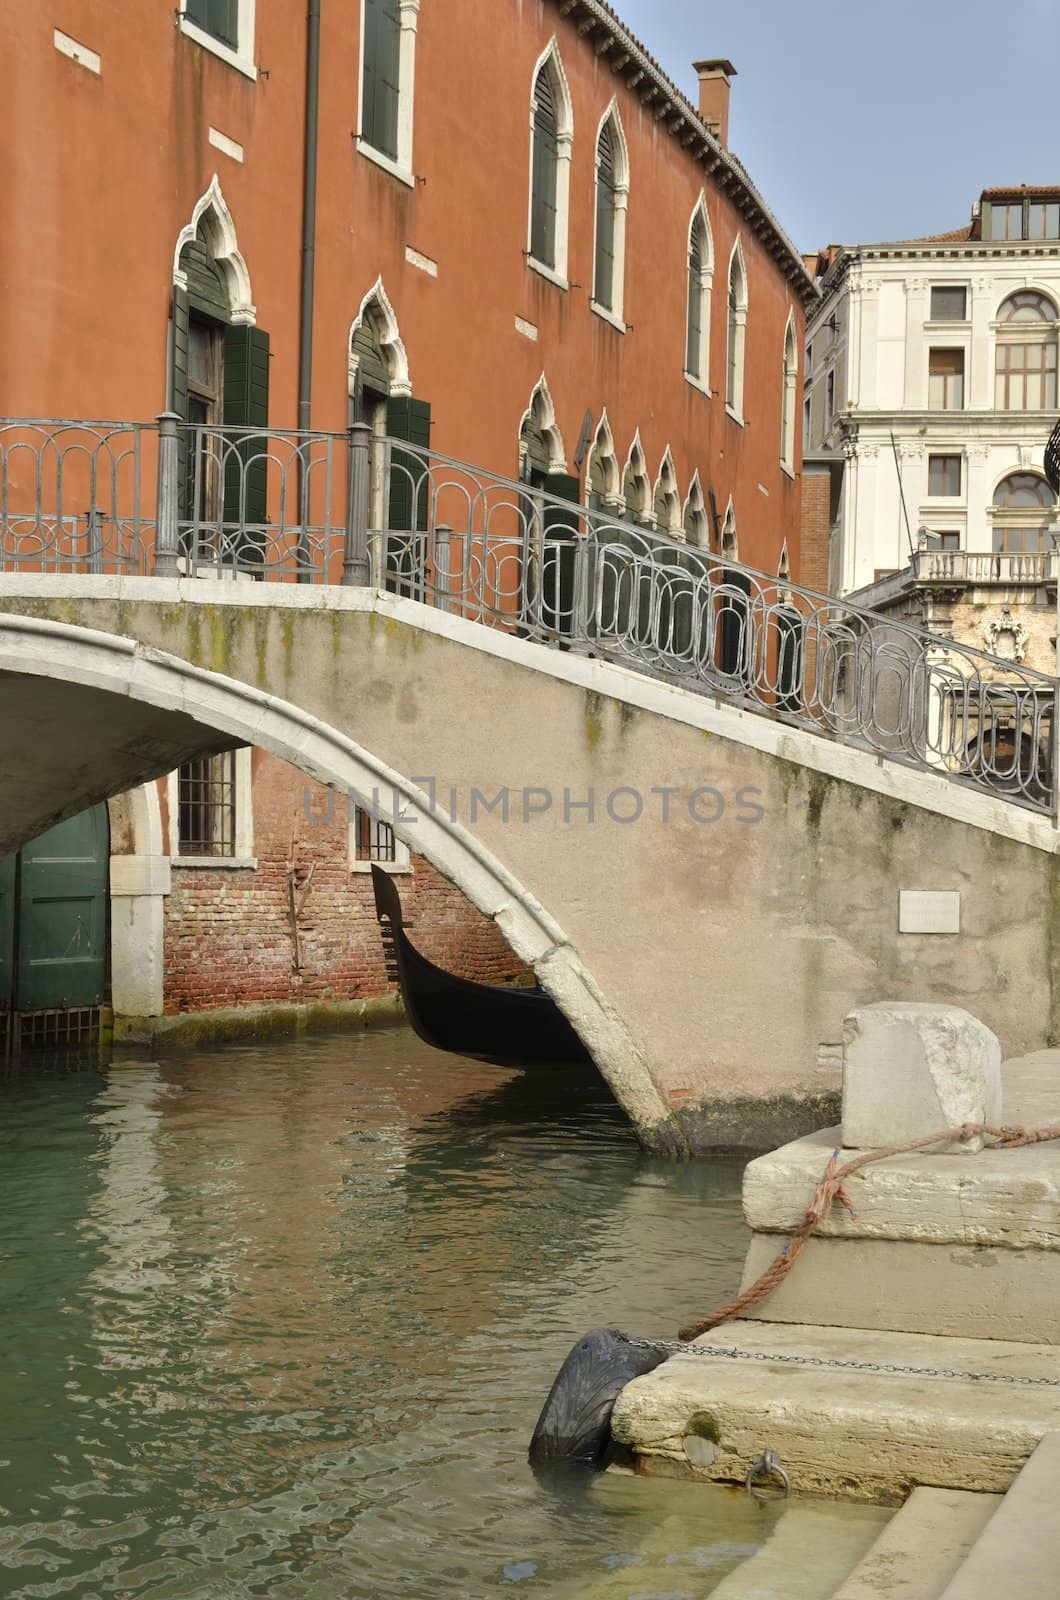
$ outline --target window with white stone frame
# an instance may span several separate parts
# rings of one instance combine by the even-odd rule
[[[796,397],[798,374],[797,346],[793,316],[789,316],[785,333],[781,379],[781,439],[780,458],[783,466],[794,473],[796,441]]]
[[[192,758],[170,774],[167,783],[170,853],[174,866],[232,868],[257,866],[253,854],[252,778],[252,751],[248,745],[235,750]]]
[[[415,53],[419,0],[363,0],[361,11],[361,59],[358,152],[410,186],[416,185],[413,170],[413,128]]]
[[[625,140],[617,105],[613,103],[600,125],[596,154],[596,187],[593,294],[592,309],[624,330],[623,312],[624,290],[625,227],[629,188],[629,166]]]
[[[568,229],[569,180],[573,135],[573,113],[568,87],[555,39],[538,62],[533,78],[530,111],[531,149],[527,263],[562,288],[566,288]]]
[[[255,33],[255,0],[177,0],[176,10],[181,32],[249,77],[257,79],[257,69],[254,63]]]
[[[728,288],[726,407],[736,420],[743,421],[745,341],[748,310],[747,280],[741,245],[738,238],[730,260]]]
[[[1024,289],[1008,295],[998,310],[995,361],[995,408],[1004,411],[1054,410],[1057,403],[1058,337],[1060,321],[1056,304],[1042,292]]]
[[[686,339],[685,377],[706,391],[709,387],[709,355],[711,296],[713,273],[713,244],[705,205],[701,196],[693,212],[689,229],[687,267]]]

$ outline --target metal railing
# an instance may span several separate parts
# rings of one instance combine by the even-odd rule
[[[355,425],[342,434],[186,425],[167,413],[154,424],[0,421],[0,570],[181,574],[375,586],[541,643],[594,655],[1045,813],[1056,814],[1057,680],[1016,663],[732,562],[681,537],[563,500],[532,484],[499,476]],[[932,561],[967,554],[932,551]]]

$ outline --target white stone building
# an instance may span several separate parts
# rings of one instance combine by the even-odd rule
[[[966,227],[928,238],[870,245],[829,247],[817,262],[822,299],[807,326],[804,428],[807,456],[831,461],[839,486],[829,538],[829,587],[834,592],[895,606],[946,632],[951,618],[938,612],[944,591],[927,583],[930,572],[948,579],[944,605],[960,597],[986,626],[1009,605],[1040,610],[1039,651],[1022,644],[1028,663],[1051,671],[1056,558],[1051,553],[1054,497],[1042,473],[1043,449],[1057,416],[1057,352],[1060,333],[1060,191],[1058,187],[984,190]],[[989,647],[978,635],[963,641]]]

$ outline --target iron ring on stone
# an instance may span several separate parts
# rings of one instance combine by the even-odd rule
[[[745,1487],[748,1493],[761,1500],[790,1497],[792,1492],[790,1479],[777,1453],[768,1448],[754,1461],[747,1474],[745,1481]],[[763,1487],[755,1487],[759,1479],[765,1480],[773,1479],[783,1487],[780,1495],[763,1492]]]

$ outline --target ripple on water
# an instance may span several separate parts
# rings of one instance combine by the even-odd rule
[[[745,1245],[735,1159],[670,1164],[643,1156],[598,1078],[580,1069],[542,1079],[438,1055],[398,1029],[391,1033],[213,1050],[163,1061],[59,1072],[42,1065],[0,1081],[0,1253],[6,1284],[0,1410],[5,1418],[0,1487],[0,1595],[18,1597],[344,1600],[495,1595],[634,1595],[625,1578],[669,1560],[674,1592],[699,1597],[761,1542],[772,1515],[725,1491],[612,1476],[536,1481],[525,1463],[526,1444],[547,1388],[569,1346],[590,1325],[609,1324],[658,1335],[733,1291]]]

